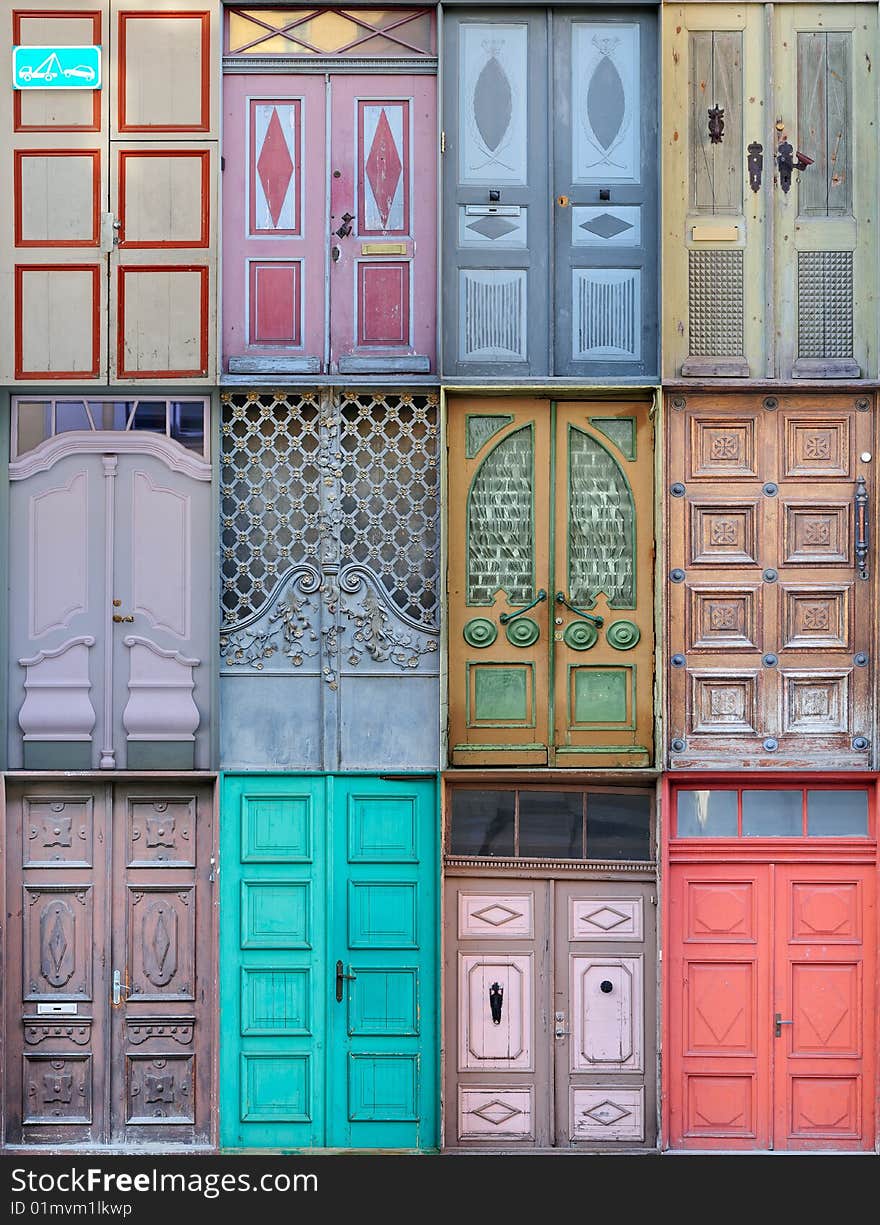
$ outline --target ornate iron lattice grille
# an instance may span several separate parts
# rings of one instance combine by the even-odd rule
[[[349,565],[369,570],[403,620],[429,631],[436,629],[438,617],[438,540],[437,395],[274,392],[223,393],[221,463],[222,629],[228,631],[268,609],[292,569],[303,566],[342,574]]]

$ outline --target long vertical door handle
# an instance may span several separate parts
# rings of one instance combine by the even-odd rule
[[[855,528],[854,536],[855,540],[855,554],[860,578],[866,580],[868,576],[868,556],[869,546],[868,535],[869,531],[868,522],[869,497],[866,484],[866,477],[859,475],[856,482],[856,490],[854,496]]]
[[[336,1001],[341,1003],[343,1001],[344,983],[345,980],[352,980],[356,978],[355,974],[344,973],[344,964],[342,960],[337,960],[336,967]]]

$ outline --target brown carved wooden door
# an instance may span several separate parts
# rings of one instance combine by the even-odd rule
[[[213,801],[210,787],[180,783],[78,784],[48,780],[7,786],[7,888],[6,1143],[33,1145],[129,1143],[210,1143],[213,972],[211,882],[213,843]]]
[[[819,766],[826,768],[872,768],[874,731],[873,676],[874,566],[867,549],[874,442],[873,397],[845,394],[765,396],[751,392],[718,399],[708,394],[671,395],[668,414],[667,577],[669,760],[670,767]]]
[[[451,402],[449,421],[449,605],[451,758],[455,765],[648,766],[653,760],[653,580],[652,425],[647,401],[552,401],[524,398],[461,397]]]

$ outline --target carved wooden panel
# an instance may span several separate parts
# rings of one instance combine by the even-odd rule
[[[820,941],[824,944],[846,942],[860,942],[862,935],[863,900],[860,881],[818,882],[796,880],[791,884],[790,897],[791,904],[787,917],[790,942],[797,943]]]
[[[460,1069],[532,1069],[534,1065],[532,1030],[534,1010],[534,964],[532,955],[513,956],[459,955],[459,989],[461,1004],[459,1039],[459,1065]],[[496,1022],[492,1008],[492,997],[497,998],[500,991],[500,1016]]]
[[[518,938],[531,939],[534,935],[533,895],[471,893],[460,891],[458,897],[458,938],[503,939]]]
[[[483,1088],[459,1088],[457,1138],[461,1140],[530,1141],[534,1139],[534,1091],[531,1087],[494,1086]]]
[[[571,1135],[574,1140],[589,1141],[641,1141],[645,1139],[644,1088],[624,1088],[616,1085],[597,1089],[573,1088],[570,1093]]]
[[[752,943],[756,940],[757,906],[756,886],[751,880],[727,880],[716,882],[710,881],[690,881],[685,884],[684,910],[685,916],[684,938],[690,942],[735,941]]]
[[[875,402],[871,395],[730,393],[723,398],[691,392],[668,397],[666,579],[669,668],[667,674],[667,762],[674,767],[736,768],[740,766],[870,768],[876,757],[873,683],[875,606],[873,566],[858,564],[855,501],[858,477],[871,489]],[[873,509],[869,494],[868,531],[873,531]]]
[[[189,1054],[128,1055],[126,1062],[128,1105],[127,1124],[136,1124],[161,1122],[193,1124],[194,1120],[193,1056]]]
[[[92,993],[92,966],[94,889],[90,886],[81,887],[25,885],[23,891],[24,946],[24,998],[29,1000],[54,999],[89,1000]]]
[[[570,960],[570,999],[572,1018],[571,1071],[623,1070],[638,1071],[643,1070],[643,966],[641,958],[619,958],[572,956]]]
[[[161,798],[130,796],[127,803],[128,837],[129,841],[128,858],[130,867],[144,867],[152,864],[173,867],[194,867],[196,802],[193,796]]]
[[[569,899],[569,939],[573,941],[617,941],[640,942],[643,938],[644,900],[641,896],[635,897],[604,895],[590,900],[573,897]]]
[[[22,1123],[26,1125],[73,1124],[87,1124],[92,1122],[92,1057],[87,1054],[24,1055]]]
[[[24,797],[22,817],[22,862],[24,868],[49,867],[78,867],[87,868],[92,866],[94,827],[92,798],[88,796],[41,795]]]
[[[686,1048],[688,1052],[718,1055],[755,1055],[757,1017],[757,965],[750,961],[726,963],[722,961],[701,962],[695,959],[688,962]]]
[[[128,927],[130,943],[130,999],[192,999],[194,991],[194,955],[195,895],[192,887],[152,886],[140,889],[129,886]]]

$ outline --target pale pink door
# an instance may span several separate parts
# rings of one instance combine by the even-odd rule
[[[336,73],[331,76],[270,74],[227,75],[225,83],[224,264],[224,367],[229,374],[430,373],[434,367],[436,316],[436,252],[435,79],[431,76],[365,76]]]
[[[338,372],[376,371],[429,372],[433,367],[435,332],[436,223],[435,108],[435,78],[428,76],[338,76],[332,82],[330,209],[331,250],[330,279],[331,363]]]
[[[325,323],[327,239],[325,79],[320,75],[229,75],[225,78],[223,319],[224,351],[228,373],[319,373],[325,370]]]

